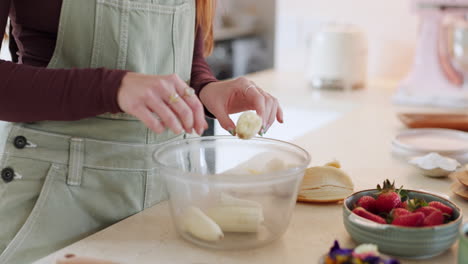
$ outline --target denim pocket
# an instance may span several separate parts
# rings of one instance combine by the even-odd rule
[[[178,57],[175,41],[184,41],[175,37],[181,33],[177,31],[179,29],[178,22],[186,13],[189,9],[187,3],[176,3],[172,5],[149,2],[114,0],[97,0],[93,48],[91,62],[91,68],[103,67],[128,70],[148,74],[170,74],[176,72]]]
[[[48,202],[53,193],[51,186],[56,176],[60,173],[65,173],[65,168],[61,167],[57,165],[41,161],[30,160],[22,158],[8,158],[5,163],[14,170],[16,175],[21,175],[22,178],[14,180],[8,183],[1,183],[3,186],[0,196],[0,224],[2,228],[0,232],[0,251],[4,251],[0,256],[0,263],[24,263],[17,260],[18,254],[26,263],[33,260],[37,253],[33,248],[24,251],[19,254],[18,250],[22,248],[23,243],[29,239],[30,235],[34,232],[35,226],[43,208]]]

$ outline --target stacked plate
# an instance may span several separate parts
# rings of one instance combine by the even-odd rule
[[[463,164],[468,163],[468,133],[456,130],[449,129],[427,128],[422,128],[420,129],[410,129],[403,132],[396,136],[392,142],[393,152],[398,155],[408,158],[425,155],[429,153],[434,152],[446,157],[452,158]]]

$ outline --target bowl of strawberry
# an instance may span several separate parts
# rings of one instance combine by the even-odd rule
[[[343,206],[343,219],[346,230],[357,243],[369,243],[376,244],[381,252],[390,255],[403,258],[429,258],[440,254],[450,248],[457,239],[462,217],[461,210],[452,202],[440,196],[426,192],[413,190],[398,189],[387,179],[382,186],[377,185],[377,189],[366,190],[355,193],[345,199]]]

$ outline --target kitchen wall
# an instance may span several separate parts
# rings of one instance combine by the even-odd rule
[[[213,60],[222,60],[220,64],[233,64],[233,75],[238,76],[250,72],[274,67],[276,12],[276,0],[258,0],[254,1],[248,0],[218,0],[218,6],[217,15],[215,21],[215,38],[217,46],[223,46],[218,54],[216,49],[214,56],[208,59],[213,68],[219,68]],[[221,58],[227,43],[231,57]],[[220,22],[224,19],[225,23]]]
[[[307,38],[324,22],[331,21],[357,24],[367,34],[369,46],[369,61],[368,71],[370,79],[398,80],[404,77],[411,65],[417,33],[417,16],[411,13],[409,9],[410,0],[393,0],[389,1],[379,0],[329,0],[325,1],[297,0],[277,0],[277,18],[276,55],[275,67],[281,70],[294,71],[304,70]]]
[[[265,51],[268,55],[266,64],[273,67],[274,63],[275,45],[275,21],[276,5],[275,0],[236,0],[240,6],[244,9],[249,10],[258,16],[260,29],[259,33],[264,40]]]

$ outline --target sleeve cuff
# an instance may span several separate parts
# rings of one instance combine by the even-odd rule
[[[200,88],[197,92],[197,96],[199,97],[199,95],[204,88],[209,84],[218,81],[215,79],[211,79],[201,82]],[[203,104],[204,109],[205,117],[213,119],[217,119],[216,118],[211,112],[207,110],[207,109]]]

